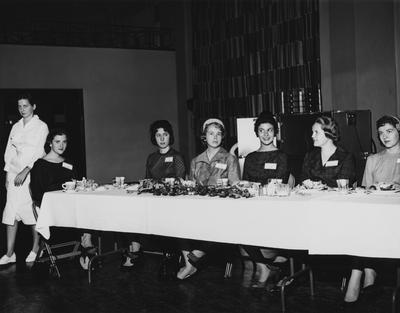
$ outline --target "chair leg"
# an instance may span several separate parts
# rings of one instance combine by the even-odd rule
[[[295,279],[303,274],[308,271],[309,275],[310,291],[310,296],[314,296],[314,282],[312,269],[304,264],[302,264],[301,270],[298,271],[292,275],[283,279],[280,287],[281,299],[281,303],[282,313],[286,313],[285,293],[285,287],[288,285]]]
[[[56,258],[53,254],[51,248],[49,244],[45,242],[44,244],[49,257],[50,263],[50,272],[55,273],[55,275],[59,278],[61,278],[60,272],[56,263]]]
[[[227,262],[226,264],[224,278],[230,278],[232,273],[232,266],[233,266],[232,262]]]
[[[315,293],[314,284],[313,272],[311,266],[309,269],[309,277],[310,289],[310,293],[311,297],[314,297]]]
[[[400,286],[398,286],[393,290],[392,297],[392,313],[396,313],[397,298],[397,294],[398,294],[400,290]]]

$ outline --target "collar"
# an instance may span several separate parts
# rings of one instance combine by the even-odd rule
[[[224,157],[228,152],[222,147],[220,147],[218,151],[211,160],[208,159],[206,151],[208,150],[203,151],[197,158],[197,161],[200,162],[210,163],[214,161],[218,160]]]

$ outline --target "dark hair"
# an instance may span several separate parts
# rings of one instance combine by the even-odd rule
[[[339,134],[339,130],[338,126],[336,122],[333,118],[325,116],[321,116],[316,119],[315,122],[316,123],[320,124],[322,129],[324,132],[326,137],[330,139],[334,142],[338,141],[340,137]]]
[[[400,132],[400,120],[394,116],[390,116],[387,115],[383,116],[376,121],[376,127],[377,129],[385,125],[386,124],[390,124]]]
[[[34,104],[33,99],[30,93],[20,93],[17,97],[17,101],[24,99],[28,100],[31,105],[33,106]]]
[[[174,141],[174,135],[172,127],[168,120],[157,120],[150,125],[150,139],[152,144],[156,146],[157,146],[157,142],[155,138],[155,137],[157,130],[161,128],[168,133],[170,137],[169,140],[169,145],[173,145]]]
[[[260,114],[256,120],[254,126],[254,131],[257,137],[258,137],[258,129],[261,124],[268,123],[272,125],[274,129],[274,135],[277,135],[278,131],[278,124],[273,116],[270,112],[264,111],[260,113]]]
[[[207,123],[205,127],[201,134],[201,141],[204,146],[207,146],[206,138],[206,134],[208,129],[210,126],[214,126],[220,130],[221,131],[222,139],[221,144],[222,146],[225,136],[225,127],[219,123],[217,122],[212,122],[208,124]]]
[[[51,150],[50,145],[54,138],[59,135],[60,136],[65,135],[67,138],[68,140],[68,134],[64,129],[60,128],[55,128],[50,131],[46,139],[45,148],[46,153],[47,153]]]

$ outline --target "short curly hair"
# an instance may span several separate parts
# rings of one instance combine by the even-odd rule
[[[54,138],[59,135],[60,136],[65,135],[68,140],[68,134],[66,130],[62,128],[57,128],[50,130],[50,131],[46,139],[45,148],[46,153],[48,153],[51,149],[50,145]]]
[[[150,126],[150,139],[152,144],[156,146],[157,146],[157,142],[155,138],[155,136],[157,132],[157,130],[161,128],[165,130],[164,131],[168,133],[170,137],[169,140],[169,145],[173,145],[174,141],[174,135],[172,127],[168,120],[158,120],[156,121],[154,121]]]
[[[29,103],[33,106],[34,104],[34,100],[31,94],[27,92],[23,92],[23,93],[18,94],[17,99],[17,101],[24,99],[29,101]]]
[[[384,115],[376,121],[376,127],[377,129],[385,125],[386,124],[390,124],[400,132],[400,120],[396,117],[394,116]]]
[[[258,129],[261,124],[268,123],[272,125],[274,130],[274,135],[277,135],[279,130],[277,122],[271,112],[263,111],[258,117],[255,122],[254,127],[254,131],[257,137],[258,137]]]
[[[339,128],[337,123],[333,118],[325,116],[321,116],[316,119],[314,123],[320,124],[322,129],[324,132],[326,137],[330,139],[334,142],[336,142],[340,139]]]

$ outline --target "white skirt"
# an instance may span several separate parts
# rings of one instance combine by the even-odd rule
[[[30,174],[28,174],[24,182],[21,186],[16,187],[14,184],[14,180],[17,174],[12,172],[8,172],[8,178],[7,199],[5,207],[3,212],[3,216],[2,223],[8,225],[14,225],[15,221],[21,221],[27,225],[35,225],[36,221],[33,214],[32,207],[32,201],[29,188],[30,180]]]

